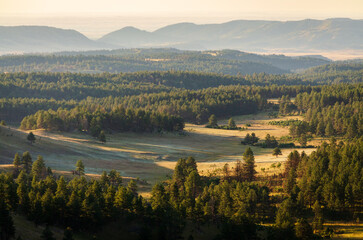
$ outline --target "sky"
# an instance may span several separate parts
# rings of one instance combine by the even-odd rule
[[[0,0],[0,13],[5,14],[27,14],[31,15],[38,14],[61,14],[84,13],[102,13],[125,14],[156,13],[173,14],[178,13],[185,14],[189,14],[224,13],[244,13],[248,12],[263,13],[267,15],[283,16],[289,13],[308,16],[313,15],[318,16],[337,15],[356,18],[363,18],[363,0],[177,0],[101,0],[5,0]]]
[[[0,0],[0,25],[6,26],[23,25],[45,25],[64,28],[70,28],[78,30],[92,38],[96,38],[105,33],[127,26],[132,26],[151,31],[166,25],[179,22],[210,23],[219,23],[239,19],[287,20],[297,20],[309,18],[318,19],[323,19],[337,17],[343,17],[357,19],[363,19],[363,0],[177,0],[61,0]]]

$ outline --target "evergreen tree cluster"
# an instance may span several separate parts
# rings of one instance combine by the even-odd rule
[[[121,107],[111,112],[109,112],[98,110],[93,112],[86,108],[78,107],[69,110],[60,108],[56,111],[51,110],[45,111],[41,110],[33,115],[30,115],[24,118],[21,123],[21,129],[36,129],[43,128],[48,130],[67,131],[79,130],[82,131],[88,131],[92,136],[97,137],[102,141],[105,142],[105,135],[104,130],[121,132],[132,131],[139,132],[182,131],[184,127],[184,121],[179,117],[172,116],[165,114],[155,113],[138,109],[136,110],[130,108],[126,109]]]
[[[310,93],[301,93],[297,95],[294,104],[298,110],[305,114],[305,121],[293,123],[290,127],[290,134],[299,138],[302,134],[314,134],[318,136],[344,136],[351,139],[355,137],[360,137],[363,133],[363,104],[362,100],[363,92],[363,88],[362,84],[354,84],[350,85],[346,84],[339,84],[341,85],[326,86],[322,87],[320,92],[314,90]]]
[[[256,222],[270,222],[274,217],[274,204],[269,196],[270,190],[267,186],[261,185],[253,182],[255,174],[254,158],[252,150],[248,147],[243,156],[244,161],[241,169],[244,177],[240,179],[236,176],[224,179],[204,177],[199,175],[195,159],[191,157],[178,160],[172,179],[168,181],[154,185],[149,201],[138,195],[136,182],[131,179],[125,187],[119,173],[113,170],[108,173],[104,171],[98,180],[93,179],[88,180],[82,175],[69,180],[62,176],[57,177],[47,170],[41,155],[31,166],[29,173],[24,170],[0,174],[0,209],[1,213],[0,222],[1,226],[0,233],[14,236],[14,229],[10,214],[10,210],[24,215],[37,225],[46,224],[43,234],[44,238],[53,236],[49,226],[54,224],[65,227],[64,237],[71,237],[70,229],[88,231],[95,231],[111,221],[121,221],[125,224],[138,224],[140,228],[139,235],[151,239],[175,239],[180,237],[188,221],[194,223],[196,229],[204,225],[214,225],[218,227],[218,239],[260,239],[257,232],[262,231],[268,234],[268,239],[283,239],[285,228],[293,228],[293,224],[285,224],[287,216],[282,214],[293,214],[293,212],[286,212],[284,203],[277,213],[276,228],[257,226]],[[298,223],[297,227],[302,227],[290,233],[291,239],[303,239],[295,237],[308,231],[310,225],[305,222]],[[17,154],[14,159],[14,165],[19,162]],[[83,164],[77,163],[77,168],[84,168]],[[7,219],[6,225],[2,219]]]
[[[303,156],[298,167],[298,172],[301,177],[299,184],[300,191],[298,195],[298,201],[305,206],[313,205],[316,201],[327,209],[338,211],[347,211],[353,214],[361,212],[363,204],[363,166],[362,162],[363,156],[363,137],[347,143],[341,142],[337,144],[333,138],[330,144],[324,143],[314,152],[309,157]]]
[[[310,92],[313,88],[318,90],[320,86],[312,87],[307,85],[285,86],[289,81],[285,82],[282,76],[259,74],[238,77],[205,73],[168,71],[169,72],[146,72],[111,74],[110,73],[94,74],[66,73],[12,73],[0,74],[0,115],[6,121],[19,121],[26,116],[34,113],[39,110],[56,110],[60,107],[69,109],[79,106],[86,106],[94,109],[100,107],[110,110],[122,104],[136,109],[138,105],[142,105],[146,108],[158,108],[158,111],[171,111],[184,113],[186,121],[200,119],[196,110],[200,110],[205,122],[210,114],[221,115],[212,111],[216,104],[221,104],[228,109],[224,116],[234,114],[235,108],[240,107],[234,103],[244,98],[263,98],[280,97],[284,95],[293,97],[302,92]],[[232,99],[222,95],[218,86],[234,85],[242,95],[238,99],[235,92],[231,92],[231,89],[223,89],[232,95]],[[208,99],[201,99],[201,92],[189,92],[184,89],[196,90],[213,88],[208,90]],[[156,100],[163,100],[162,105],[154,106]],[[184,111],[194,111],[192,118]],[[161,95],[152,95],[152,93],[165,93]],[[182,100],[187,102],[188,106],[184,106]],[[139,96],[130,99],[126,96]],[[301,82],[294,82],[294,84],[306,84]],[[168,104],[166,97],[173,103]],[[197,97],[196,101],[191,101],[193,97]],[[237,114],[243,114],[241,109]],[[275,83],[274,78],[280,79]],[[261,108],[261,101],[258,99]],[[141,102],[144,98],[146,102]],[[130,100],[131,104],[126,102]]]

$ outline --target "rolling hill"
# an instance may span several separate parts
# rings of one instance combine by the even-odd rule
[[[201,50],[202,49],[223,49],[227,48],[236,49],[247,51],[263,51],[275,49],[278,50],[284,49],[296,52],[316,50],[326,51],[348,49],[363,49],[363,44],[361,40],[363,36],[363,20],[337,19],[315,20],[309,19],[298,21],[275,21],[241,20],[233,21],[221,24],[209,24],[199,25],[191,23],[180,23],[164,27],[153,32],[148,32],[131,27],[127,27],[108,34],[101,38],[99,42],[107,43],[125,47],[173,47],[181,49]]]
[[[265,73],[280,74],[322,65],[330,63],[331,61],[322,57],[316,56],[312,56],[290,57],[282,55],[261,55],[231,50],[195,51],[185,51],[174,49],[162,49],[148,48],[146,49],[129,49],[107,50],[100,50],[77,52],[61,52],[54,54],[6,56],[0,56],[0,72],[30,71],[41,71],[60,72],[65,71],[74,72],[93,73],[110,72],[114,73],[123,72],[148,71],[166,71],[170,70],[208,72],[236,75],[241,74]]]
[[[18,53],[41,52],[51,52],[62,51],[102,49],[102,48],[111,47],[107,44],[99,43],[91,40],[82,34],[74,30],[68,30],[51,27],[41,26],[22,26],[8,27],[0,26],[0,53],[6,54],[7,53]]]

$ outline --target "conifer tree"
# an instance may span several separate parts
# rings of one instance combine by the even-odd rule
[[[32,145],[34,143],[36,139],[33,133],[31,132],[27,135],[27,139]]]
[[[231,129],[236,129],[237,127],[235,121],[234,122],[233,118],[230,118],[228,122],[228,128]]]
[[[22,158],[22,163],[24,166],[24,170],[25,168],[26,173],[29,173],[32,165],[32,158],[29,152],[27,151],[28,152],[24,152]]]
[[[38,155],[38,157],[36,161],[32,164],[32,172],[33,176],[34,176],[38,179],[42,177],[45,177],[46,173],[46,169],[44,161],[42,156]]]
[[[313,206],[314,217],[313,222],[313,228],[316,230],[322,230],[323,228],[323,216],[321,207],[318,201],[316,201]]]
[[[234,167],[235,176],[237,180],[238,181],[242,181],[243,175],[243,169],[242,162],[239,160],[237,160],[235,168]]]
[[[209,118],[209,126],[212,127],[218,127],[217,119],[215,115],[213,113]]]
[[[325,129],[325,132],[326,136],[334,136],[335,133],[332,123],[329,121]]]
[[[107,142],[106,141],[106,136],[104,131],[102,131],[104,130],[100,131],[100,133],[98,137],[99,140],[103,143]]]
[[[21,160],[19,155],[17,152],[14,157],[13,164],[17,169],[18,169],[21,164]]]
[[[273,150],[273,154],[271,155],[278,157],[280,155],[282,155],[281,149],[278,147],[277,147]]]
[[[299,138],[299,143],[300,143],[302,147],[306,147],[307,143],[307,138],[306,134],[302,134]]]
[[[253,181],[255,178],[256,171],[255,170],[255,161],[253,152],[251,148],[249,146],[245,151],[243,155],[243,161],[242,170],[244,178],[248,181]]]
[[[294,225],[294,220],[293,215],[294,217],[293,208],[293,204],[291,199],[290,198],[283,201],[278,209],[276,216],[276,219],[275,223],[278,228],[285,229],[292,229]]]
[[[74,170],[78,173],[79,177],[80,175],[84,175],[85,169],[84,165],[82,161],[83,160],[78,160],[76,164],[76,169]]]

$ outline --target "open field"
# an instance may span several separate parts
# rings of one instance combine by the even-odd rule
[[[186,135],[180,135],[176,133],[154,134],[120,133],[107,135],[107,142],[103,144],[84,133],[69,133],[49,132],[42,130],[34,130],[33,133],[38,137],[36,143],[32,145],[25,139],[27,133],[14,128],[3,127],[0,136],[0,164],[10,164],[16,151],[20,153],[29,150],[35,160],[37,155],[42,155],[47,165],[56,170],[65,173],[73,169],[77,160],[81,159],[85,163],[87,173],[97,175],[106,170],[116,169],[125,177],[139,178],[147,181],[152,184],[165,179],[172,174],[176,162],[179,158],[193,156],[197,161],[201,174],[208,174],[228,163],[232,169],[236,160],[241,159],[246,146],[240,144],[240,140],[248,133],[255,132],[257,136],[263,139],[267,133],[277,137],[288,135],[288,128],[277,126],[268,125],[268,121],[281,119],[269,119],[266,113],[241,116],[234,117],[237,125],[242,126],[247,123],[252,124],[246,131],[232,130],[210,129],[200,125],[186,124]],[[272,155],[272,149],[265,149],[257,147],[251,147],[254,152],[258,171],[262,168],[266,169],[268,173],[273,173],[272,169],[267,169],[275,162],[283,162],[293,149],[282,149],[283,155],[277,158]],[[226,124],[227,120],[221,120],[218,124]],[[305,152],[309,153],[315,149],[304,149]],[[284,119],[297,117],[284,117]]]
[[[263,52],[255,52],[253,53],[260,54],[283,54],[287,56],[297,56],[316,55],[320,55],[328,58],[335,61],[353,59],[362,59],[363,57],[363,51],[359,50],[345,49],[346,50],[325,51],[315,50],[300,52],[294,52],[293,50],[285,49],[270,49],[269,51]]]
[[[332,239],[336,240],[340,239],[355,240],[359,239],[363,239],[363,224],[361,223],[352,223],[334,222],[330,222],[332,223],[327,223],[323,225],[326,227],[330,227],[337,231],[342,232],[339,234],[335,234]]]

